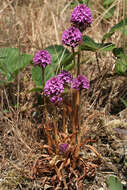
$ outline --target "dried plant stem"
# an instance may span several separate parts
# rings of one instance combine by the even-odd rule
[[[66,120],[66,108],[64,104],[63,107],[63,130],[64,134],[67,134],[68,133],[67,129]]]
[[[76,104],[75,102],[76,106],[75,104],[76,109],[75,114],[76,130],[77,131],[76,134],[77,144],[75,152],[75,158],[78,158],[80,150],[80,138],[81,140],[80,135],[80,131],[81,133],[80,128],[80,122],[79,118],[80,118],[79,112],[80,98],[80,91],[76,91]],[[78,132],[78,136],[77,134]]]
[[[45,123],[44,127],[48,142],[48,146],[51,147],[52,147],[52,139],[49,129],[49,124],[50,126],[48,119],[48,113],[46,105],[46,99],[43,93],[43,99],[44,109],[45,119]],[[42,79],[43,89],[44,87],[44,70],[42,67]],[[50,155],[52,153],[49,148],[48,150]]]
[[[100,65],[99,66],[99,61],[97,52],[95,52],[96,59],[98,70],[99,74],[101,72]]]
[[[76,119],[75,121],[76,112],[75,114],[76,108],[76,103],[75,105],[76,97],[76,93],[74,90],[72,93],[72,111],[71,115],[72,121],[72,144],[75,144],[76,137],[75,139],[76,135],[76,121],[75,123]]]
[[[58,129],[57,125],[56,112],[56,108],[55,110],[55,114],[53,123],[54,125],[54,135],[56,148],[56,154],[58,154],[58,150],[59,152],[57,144],[59,143],[57,143],[59,139],[58,138]]]
[[[48,142],[48,146],[51,147],[52,147],[52,139],[49,131],[48,128],[47,120],[46,119],[46,124],[44,126],[45,131],[47,138]],[[50,151],[50,149],[47,149],[49,150],[49,154],[53,152]]]

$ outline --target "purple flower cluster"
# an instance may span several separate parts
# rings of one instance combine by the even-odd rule
[[[72,88],[77,90],[88,89],[89,89],[90,85],[88,79],[85,77],[81,75],[78,75],[78,77],[72,80]]]
[[[37,65],[43,68],[44,68],[48,65],[46,64],[51,64],[51,56],[48,52],[47,50],[41,50],[39,51],[35,54],[35,55],[33,59],[34,65],[35,67]]]
[[[69,145],[66,143],[62,144],[60,146],[60,151],[65,152],[66,152],[67,149]]]
[[[55,77],[53,77],[47,81],[44,88],[44,92],[45,96],[48,96],[49,97],[51,102],[57,104],[61,102],[62,102],[63,98],[62,100],[61,94],[64,93],[64,86],[72,81],[72,77],[70,73],[64,70],[62,72]]]
[[[66,45],[74,48],[75,47],[81,43],[82,41],[82,34],[79,29],[72,26],[71,27],[63,32],[62,39],[62,43]]]
[[[64,84],[70,83],[72,81],[72,77],[70,73],[64,70],[62,70],[60,74],[57,75],[57,76],[63,83]]]
[[[64,92],[64,86],[60,79],[57,77],[52,77],[51,79],[47,81],[44,88],[44,92],[45,96],[46,96],[50,97],[50,101],[54,103],[60,102],[60,100],[62,100],[59,96],[60,94]]]
[[[90,26],[90,25],[92,22],[92,14],[90,10],[86,5],[82,4],[81,4],[76,7],[74,9],[72,13],[71,19],[70,21],[72,25],[80,29],[81,33],[82,32],[86,29],[86,27]]]

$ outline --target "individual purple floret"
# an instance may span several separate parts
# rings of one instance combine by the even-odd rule
[[[66,143],[65,144],[61,144],[60,147],[60,151],[65,152],[67,149],[69,145]]]
[[[47,50],[42,50],[38,51],[35,55],[33,59],[34,65],[34,66],[38,66],[37,65],[43,68],[44,68],[48,65],[46,64],[51,64],[51,56],[48,52]]]
[[[57,104],[61,102],[62,102],[63,98],[59,96],[54,96],[50,98],[50,101],[53,103]]]
[[[71,27],[63,32],[62,38],[62,42],[63,44],[74,48],[75,47],[81,43],[82,41],[82,34],[79,29],[72,26]]]
[[[74,9],[72,13],[71,19],[70,21],[72,25],[73,26],[74,26],[80,29],[81,32],[83,32],[87,27],[91,25],[92,21],[92,14],[89,8],[84,4],[81,4],[76,7]]]
[[[77,90],[88,89],[89,89],[90,85],[88,79],[85,77],[81,75],[78,75],[78,77],[72,80],[72,88]]]
[[[62,70],[60,74],[57,75],[57,76],[63,83],[64,84],[70,83],[72,81],[72,77],[70,73],[68,71]]]

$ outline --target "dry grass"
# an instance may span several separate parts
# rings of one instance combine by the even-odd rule
[[[4,88],[0,89],[0,154],[0,190],[36,189],[43,189],[41,180],[35,181],[34,182],[30,180],[30,171],[34,160],[41,155],[41,147],[45,139],[44,137],[43,130],[39,128],[39,125],[43,116],[42,109],[43,105],[38,103],[39,101],[40,95],[35,95],[28,93],[33,85],[31,77],[30,68],[27,68],[22,74],[18,76],[17,81],[8,88]],[[71,1],[63,0],[62,1],[56,0],[0,0],[1,7],[0,10],[0,33],[1,37],[0,42],[0,47],[20,47],[21,51],[33,54],[36,50],[41,49],[53,44],[61,44],[61,35],[64,29],[69,26],[69,19],[72,11],[69,7]],[[90,53],[86,53],[85,58],[83,57],[88,64],[82,66],[83,72],[91,81],[91,89],[87,97],[88,97],[87,101],[83,100],[83,114],[85,119],[96,109],[103,112],[103,116],[98,122],[98,117],[95,113],[95,117],[92,122],[87,125],[97,136],[98,132],[98,125],[101,129],[99,131],[106,130],[103,123],[108,115],[104,116],[111,111],[114,112],[114,105],[119,104],[118,99],[127,93],[127,83],[124,77],[107,76],[104,72],[105,70],[113,72],[114,66],[114,60],[111,54],[101,55],[98,56],[99,63],[102,76],[98,72],[96,56]],[[104,33],[106,33],[112,26],[120,21],[123,17],[123,0],[115,0],[113,4],[109,9],[116,4],[116,10],[112,19],[106,20],[104,16],[108,10],[105,11],[100,0],[95,1],[91,1],[91,7],[93,14],[93,22],[92,27],[87,30],[86,34],[93,38],[95,41],[100,42]],[[122,33],[117,32],[112,38],[112,42],[119,46],[123,43]],[[89,189],[96,189],[102,186],[104,190],[108,189],[105,184],[100,185],[100,182],[90,185]],[[100,151],[104,149],[102,147],[103,142],[101,140]],[[110,135],[107,131],[108,136],[113,140]],[[101,178],[98,177],[99,180],[103,178],[101,174]],[[105,80],[101,81],[103,76]],[[97,137],[97,141],[99,144],[99,140]],[[103,134],[100,135],[102,138]]]

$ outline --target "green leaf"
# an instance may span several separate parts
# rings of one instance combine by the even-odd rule
[[[100,44],[96,43],[93,39],[85,35],[84,37],[83,35],[83,42],[82,43],[79,47],[81,50],[92,51],[94,52],[98,50],[100,46]]]
[[[114,56],[117,57],[116,63],[115,66],[115,70],[118,74],[123,75],[127,70],[127,56],[126,56],[123,48],[121,47],[119,48],[114,48],[113,51]]]
[[[71,70],[69,68],[73,69],[71,68],[73,68],[72,65],[74,66],[74,64],[72,62],[74,58],[78,53],[79,52],[75,52],[74,54],[71,53],[66,57],[62,60],[61,65],[64,69],[68,71],[69,70]]]
[[[103,0],[103,5],[106,9],[107,8],[116,0]]]
[[[34,67],[32,69],[32,78],[34,82],[37,87],[43,88],[42,81],[42,68],[38,66]]]
[[[31,61],[33,56],[31,55],[24,54],[20,53],[18,49],[16,48],[9,48],[5,47],[7,48],[0,48],[0,71],[5,78],[6,81],[9,82],[13,82],[18,73],[22,70],[28,65],[29,65]]]
[[[127,17],[126,19],[121,21],[117,24],[112,27],[109,32],[104,35],[102,41],[102,43],[108,38],[112,36],[114,33],[114,32],[119,31],[123,31],[123,30],[125,26],[126,24],[127,26]]]
[[[71,7],[73,8],[80,4],[84,4],[88,5],[90,3],[88,1],[90,0],[73,0],[70,4]]]
[[[115,67],[116,74],[117,73],[121,75],[123,75],[127,70],[127,64],[125,64],[125,62],[124,58],[120,58],[122,59],[118,59],[116,62]]]
[[[103,43],[105,44],[100,44],[99,52],[100,51],[111,51],[116,47],[115,44],[109,43]]]
[[[104,44],[100,43],[97,43],[91,38],[85,35],[84,37],[83,35],[83,41],[81,45],[78,47],[82,50],[91,51],[93,52],[100,51],[112,51],[115,47],[115,45],[111,43],[102,43]]]
[[[114,56],[118,58],[122,57],[124,54],[124,50],[121,46],[120,48],[114,48],[113,51]]]
[[[120,98],[121,102],[123,103],[126,108],[127,108],[127,101],[126,101],[122,98]]]
[[[111,8],[104,16],[105,19],[109,19],[110,18],[114,15],[114,12],[116,8],[115,6]]]
[[[52,64],[47,66],[44,73],[45,81],[45,82],[51,78],[51,77],[55,76],[60,69],[61,69],[63,62],[64,59],[65,61],[68,57],[69,55],[70,57],[70,53],[68,49],[61,45],[53,45],[46,48],[46,49],[50,54],[52,58]],[[67,64],[71,64],[71,62],[73,60],[70,60],[70,62],[67,63],[67,61],[66,64],[64,63],[63,68],[64,70],[66,65]]]
[[[42,92],[43,88],[44,87],[34,87],[36,88],[31,88],[33,89],[29,90],[29,93],[34,92]]]
[[[123,186],[119,179],[115,176],[110,176],[108,180],[108,185],[110,190],[123,190]]]

